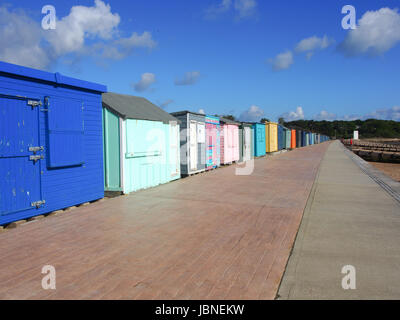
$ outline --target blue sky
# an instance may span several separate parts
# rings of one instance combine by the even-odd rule
[[[400,15],[396,8],[400,6],[398,1],[292,1],[231,0],[205,1],[191,0],[163,1],[159,0],[137,1],[112,0],[108,1],[29,1],[21,0],[13,4],[4,2],[0,6],[0,60],[43,69],[107,85],[109,91],[142,96],[163,107],[169,112],[187,109],[213,114],[232,114],[245,120],[258,121],[262,116],[274,120],[283,115],[287,120],[302,119],[345,119],[373,117],[400,121],[400,80]],[[41,29],[42,7],[47,4],[55,6],[57,18],[56,30]],[[356,8],[357,30],[342,29],[342,6],[350,4]]]

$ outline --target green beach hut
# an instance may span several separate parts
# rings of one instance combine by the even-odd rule
[[[106,93],[102,95],[103,117],[105,191],[112,191],[128,193],[162,184],[180,178],[179,129],[179,124],[178,120],[160,108],[144,98],[128,95],[112,93]]]

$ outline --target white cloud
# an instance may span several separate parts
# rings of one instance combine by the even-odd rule
[[[152,84],[156,82],[156,78],[154,74],[152,73],[144,73],[141,75],[141,79],[139,82],[132,84],[132,86],[136,92],[142,92],[148,90]]]
[[[258,122],[264,115],[264,111],[259,107],[255,105],[251,105],[248,109],[241,113],[239,118],[243,121],[254,122]]]
[[[279,54],[274,58],[268,59],[268,61],[271,65],[273,70],[275,71],[279,71],[287,69],[293,64],[294,60],[292,52],[289,50],[287,51]]]
[[[254,0],[235,0],[234,4],[234,8],[237,12],[239,18],[244,18],[252,16],[256,13],[255,12],[257,6],[257,2]]]
[[[214,19],[219,15],[226,12],[231,8],[232,2],[231,0],[221,0],[223,1],[219,4],[210,6],[210,7],[206,9],[205,14],[206,18],[210,19]]]
[[[362,117],[364,119],[375,118],[373,119],[389,120],[400,121],[400,106],[396,106],[389,108],[385,108],[379,109]]]
[[[9,11],[7,7],[0,7],[0,60],[12,63],[35,68],[45,68],[51,63],[51,57],[48,52],[41,45],[42,30],[38,22],[32,19],[22,11],[20,10]]]
[[[323,110],[318,113],[314,115],[312,119],[318,121],[324,120],[331,121],[338,120],[351,121],[360,119],[361,120],[372,119],[389,120],[400,121],[400,106],[394,106],[390,108],[382,108],[363,115],[357,114],[348,114],[340,116],[334,113],[331,113],[325,110]],[[302,108],[298,107],[296,112],[292,112],[286,113],[282,115],[287,121],[291,121],[295,120],[304,119],[304,114]]]
[[[363,118],[362,116],[355,114],[351,114],[349,115],[345,115],[341,117],[339,117],[336,119],[334,120],[338,120],[351,121],[358,120]]]
[[[122,59],[132,52],[133,48],[154,48],[157,44],[152,38],[151,33],[146,31],[141,34],[134,32],[127,38],[121,38],[118,28],[120,17],[118,13],[112,13],[109,5],[100,0],[94,0],[94,6],[73,6],[68,15],[57,20],[56,29],[44,31],[40,25],[40,20],[36,21],[32,19],[22,10],[9,11],[7,6],[0,7],[0,43],[5,44],[0,47],[0,59],[7,62],[43,69],[47,69],[60,58],[65,62],[73,62],[80,61],[80,57],[89,55],[107,59]]]
[[[337,114],[333,113],[331,113],[327,112],[329,111],[323,110],[318,113],[319,114],[314,115],[313,119],[317,121],[325,120],[327,121],[331,121],[337,119]]]
[[[314,51],[324,49],[330,46],[334,41],[330,39],[325,35],[321,38],[320,38],[316,36],[309,37],[302,40],[296,45],[295,50],[297,53]]]
[[[100,0],[95,0],[95,7],[77,6],[73,6],[68,15],[57,21],[56,29],[46,33],[47,38],[56,54],[57,55],[61,55],[72,52],[76,52],[83,49],[86,39],[89,38],[93,39],[97,38],[102,39],[109,39],[116,33],[118,24],[120,23],[120,16],[116,13],[111,13],[111,7]]]
[[[189,72],[186,72],[183,77],[183,78],[175,80],[175,85],[183,86],[184,85],[191,85],[195,84],[198,80],[200,76],[200,72],[198,71],[193,71]]]
[[[233,9],[238,19],[242,19],[251,17],[256,13],[257,1],[255,0],[222,0],[219,4],[213,5],[206,9],[205,14],[206,19],[215,19],[222,14],[226,13]]]
[[[131,36],[127,38],[121,38],[116,40],[111,43],[99,43],[93,46],[94,51],[101,51],[101,57],[108,59],[120,60],[131,54],[134,49],[137,48],[152,49],[157,46],[157,42],[153,40],[150,32],[145,31],[140,35],[134,31]]]
[[[372,55],[380,55],[392,48],[400,41],[400,14],[398,13],[398,9],[382,8],[376,11],[367,11],[358,21],[357,28],[349,31],[345,39],[337,48],[347,56],[354,56],[363,54]]]
[[[203,114],[205,114],[205,110],[201,108],[198,110],[198,113]]]
[[[334,40],[329,38],[326,34],[321,38],[314,36],[303,39],[297,43],[293,51],[298,54],[301,53],[305,53],[307,60],[310,60],[314,54],[315,50],[322,50],[327,48],[334,43]],[[279,71],[287,69],[294,63],[294,59],[293,54],[291,50],[288,50],[279,54],[274,58],[268,59],[268,62],[271,64],[274,71]]]
[[[291,121],[300,120],[304,119],[304,114],[303,110],[301,106],[300,106],[296,108],[296,111],[293,111],[287,112],[281,115],[287,122]]]
[[[135,32],[133,32],[130,38],[122,38],[115,41],[115,43],[121,45],[121,46],[126,48],[139,47],[152,49],[156,46],[156,42],[152,39],[152,36],[150,32],[145,32],[144,31],[142,35],[140,35]]]

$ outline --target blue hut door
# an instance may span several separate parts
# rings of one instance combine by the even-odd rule
[[[0,128],[0,215],[6,215],[38,207],[44,203],[41,198],[40,167],[40,163],[44,153],[44,147],[39,142],[39,115],[40,101],[36,100],[29,100],[24,98],[0,95],[0,116],[7,119]]]

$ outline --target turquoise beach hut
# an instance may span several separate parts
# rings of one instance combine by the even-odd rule
[[[179,125],[178,120],[146,99],[141,97],[112,93],[102,94],[103,115],[105,191],[114,191],[128,193],[162,184],[180,178],[179,131]]]

